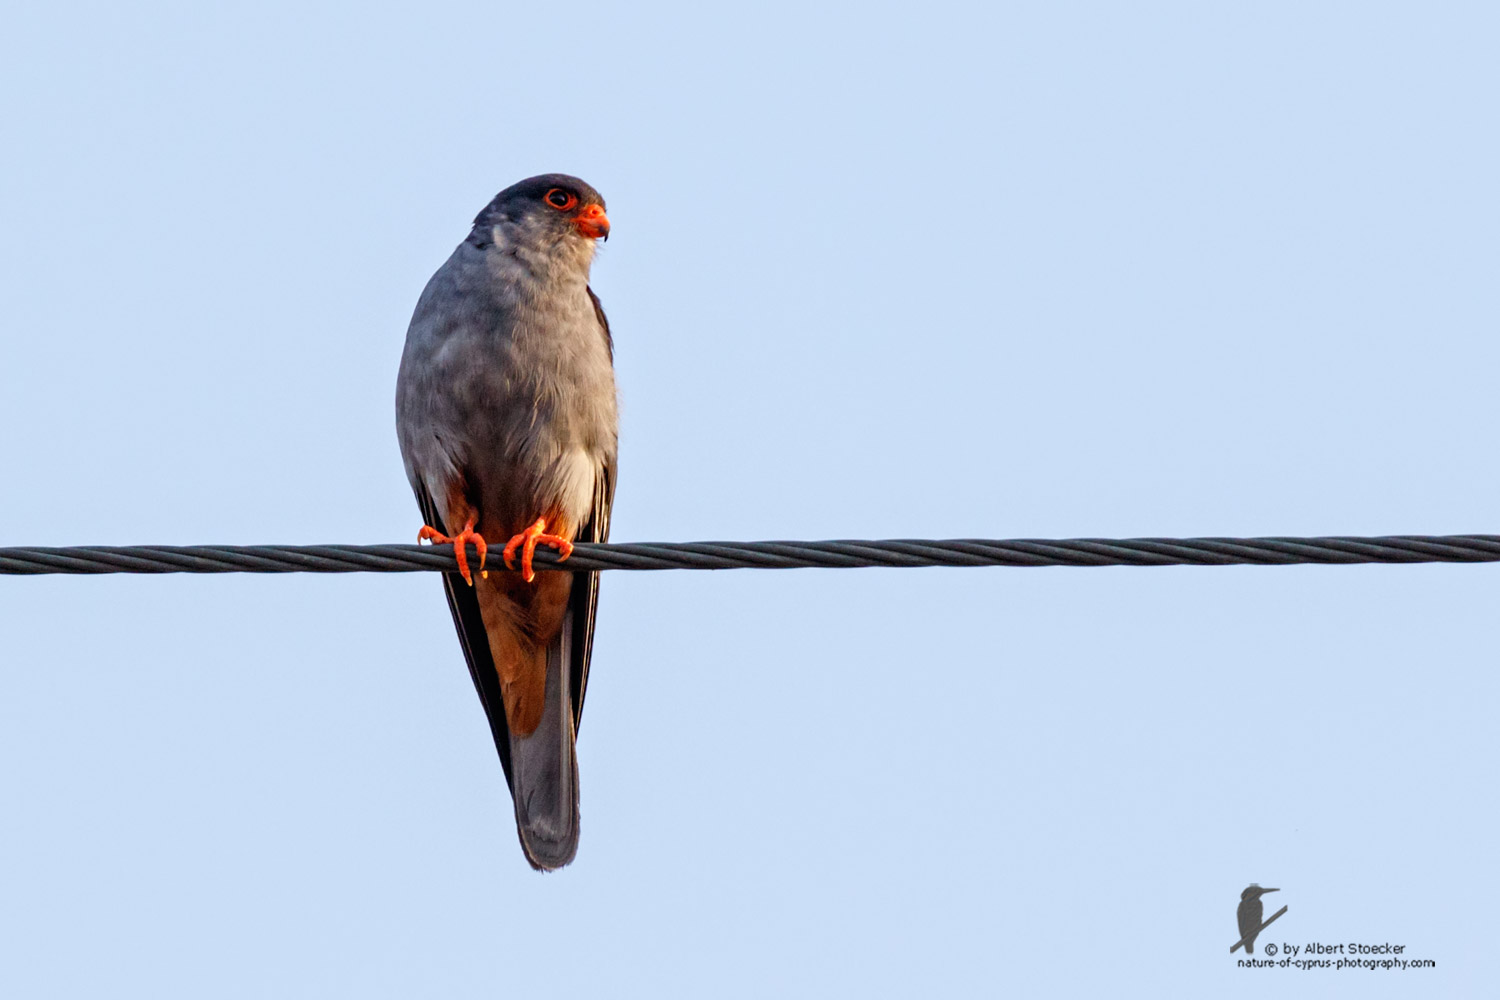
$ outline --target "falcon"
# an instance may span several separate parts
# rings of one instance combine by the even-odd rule
[[[539,871],[560,868],[575,857],[580,832],[575,740],[587,683],[598,593],[598,574],[532,570],[536,546],[548,546],[565,560],[575,541],[602,542],[608,537],[617,455],[617,405],[610,326],[588,280],[597,242],[611,231],[603,197],[576,176],[549,174],[525,179],[502,191],[478,214],[467,237],[428,282],[417,304],[406,338],[396,391],[397,431],[405,468],[424,521],[418,540],[455,544],[457,570],[442,574],[447,601],[512,794],[520,844],[529,863]],[[490,543],[501,544],[508,572],[472,573],[464,554],[472,542],[482,561]]]

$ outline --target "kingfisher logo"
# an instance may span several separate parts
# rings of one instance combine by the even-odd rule
[[[1241,899],[1236,914],[1240,938],[1231,948],[1231,954],[1243,946],[1247,954],[1253,955],[1255,951],[1255,940],[1264,929],[1287,912],[1288,907],[1284,905],[1268,919],[1263,920],[1264,906],[1261,898],[1264,894],[1281,891],[1275,888],[1263,888],[1253,883],[1241,893]]]
[[[1236,913],[1239,938],[1230,948],[1232,955],[1243,947],[1245,954],[1234,960],[1238,968],[1262,970],[1280,969],[1385,970],[1431,969],[1436,967],[1435,960],[1408,958],[1406,945],[1387,941],[1373,942],[1348,941],[1332,942],[1317,940],[1288,941],[1283,937],[1264,941],[1259,956],[1256,949],[1257,940],[1268,927],[1289,911],[1285,904],[1267,919],[1265,915],[1264,895],[1281,891],[1252,883],[1242,891]]]

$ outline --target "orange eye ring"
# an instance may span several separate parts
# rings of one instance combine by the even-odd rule
[[[548,205],[560,211],[566,211],[576,207],[578,200],[575,194],[560,188],[552,188],[545,194],[544,199]]]

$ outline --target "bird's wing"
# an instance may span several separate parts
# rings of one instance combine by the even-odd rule
[[[611,363],[613,363],[613,347],[612,336],[608,321],[599,298],[587,285],[586,290],[593,306],[595,314],[601,328],[604,341]]]
[[[580,723],[590,664],[599,584],[599,572],[575,573],[570,602],[570,620],[564,628],[571,633],[571,654],[570,677],[575,733]],[[589,519],[579,530],[577,540],[588,542],[606,542],[609,536],[611,512],[615,489],[616,471],[613,461],[604,465],[596,478],[593,502]],[[608,351],[613,361],[613,345],[608,320],[597,295],[587,288]]]
[[[575,573],[570,598],[569,619],[563,629],[570,634],[570,678],[575,734],[580,722],[590,665],[599,585],[599,572]],[[611,463],[602,467],[596,482],[590,519],[580,530],[577,540],[588,542],[604,542],[608,540],[615,485],[615,468]]]
[[[457,571],[442,574],[448,603],[472,679],[489,722],[508,785],[513,785],[510,738],[499,676],[482,616],[476,589],[466,583]],[[424,523],[444,534],[450,534],[441,512],[424,486],[419,485],[415,488]]]

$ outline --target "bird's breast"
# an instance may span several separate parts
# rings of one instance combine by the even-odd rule
[[[513,498],[518,492],[536,513],[523,513],[531,518],[553,510],[575,528],[588,520],[601,470],[614,459],[617,443],[617,409],[616,388],[608,345],[585,289],[579,286],[575,294],[533,294],[515,297],[495,314],[503,320],[492,329],[483,348],[493,359],[480,376],[486,383],[472,398],[478,409],[468,417],[481,453],[477,458],[487,490]]]

